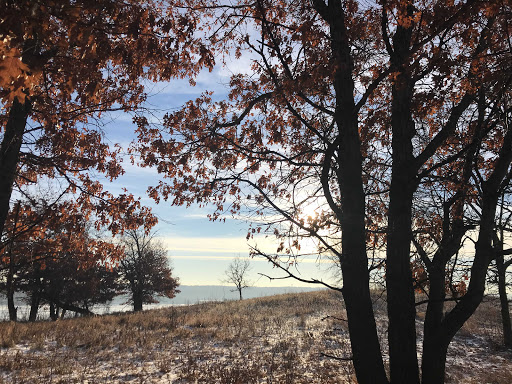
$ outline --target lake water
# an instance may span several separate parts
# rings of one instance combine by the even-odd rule
[[[156,304],[144,305],[144,309],[149,309],[177,305],[187,305],[210,301],[238,300],[238,291],[233,291],[233,287],[225,286],[179,286],[180,292],[175,298],[171,299],[164,297],[160,298],[160,302]],[[286,293],[306,292],[320,289],[319,288],[297,287],[249,287],[242,290],[244,299],[260,297]],[[127,296],[118,296],[108,305],[99,305],[92,308],[93,312],[98,314],[118,312],[131,311],[133,306],[126,304]],[[23,320],[28,319],[29,307],[25,302],[22,295],[16,295],[15,300],[18,310],[18,319]],[[8,315],[7,302],[4,294],[0,295],[0,321],[8,320]],[[39,319],[47,319],[49,316],[49,309],[47,305],[39,308]]]

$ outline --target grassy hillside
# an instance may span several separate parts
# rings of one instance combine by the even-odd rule
[[[238,384],[261,383],[355,383],[342,301],[339,295],[326,291],[280,295],[249,300],[199,304],[195,305],[154,310],[136,314],[124,314],[34,323],[0,323],[0,383],[107,383],[118,382],[149,383],[222,383]],[[460,332],[449,351],[448,383],[480,383],[507,384],[512,383],[512,354],[500,348],[499,314],[497,308],[486,303]],[[382,345],[386,348],[386,323],[383,316],[378,324]],[[384,299],[376,299],[376,311],[381,314],[385,306]],[[419,307],[418,326],[423,315]]]

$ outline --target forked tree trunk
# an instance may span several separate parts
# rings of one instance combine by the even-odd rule
[[[451,311],[446,314],[439,325],[434,324],[430,331],[427,327],[424,337],[424,355],[422,363],[422,384],[444,384],[444,379],[446,360],[446,355],[449,344],[457,332],[475,311],[483,299],[485,287],[487,270],[489,265],[495,254],[493,247],[493,242],[496,210],[498,202],[499,192],[512,161],[512,131],[508,131],[504,139],[494,170],[487,180],[482,185],[481,212],[478,239],[475,245],[475,254],[471,270],[469,286],[466,293]],[[429,316],[427,307],[427,317]]]

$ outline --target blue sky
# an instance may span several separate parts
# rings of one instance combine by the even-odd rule
[[[248,223],[228,218],[223,222],[210,222],[207,217],[208,208],[190,207],[174,207],[169,203],[163,201],[158,205],[146,195],[147,188],[158,183],[161,177],[154,169],[142,168],[131,165],[128,159],[124,163],[126,174],[107,186],[112,193],[120,193],[123,186],[136,196],[140,196],[143,204],[152,207],[153,211],[159,218],[159,223],[156,228],[158,238],[168,250],[175,273],[180,279],[182,285],[212,285],[223,284],[224,272],[235,256],[248,257],[249,247],[246,238]],[[195,87],[190,86],[186,79],[163,84],[149,84],[148,89],[148,107],[154,110],[157,116],[162,116],[166,112],[177,108],[187,101],[196,97],[205,90],[214,91],[217,98],[225,98],[230,73],[247,70],[250,66],[249,62],[238,61],[230,64],[229,69],[218,67],[212,72],[204,71],[198,76]],[[119,143],[126,148],[133,137],[134,126],[130,116],[119,114],[104,117],[106,139],[112,144]],[[305,286],[305,284],[291,279],[269,281],[267,277],[262,277],[259,273],[275,277],[284,275],[262,259],[251,259],[251,269],[249,278],[255,286]],[[326,269],[331,265],[327,263],[317,263],[313,258],[300,264],[293,272],[304,278],[314,278],[326,281],[331,280],[332,273]],[[272,238],[256,238],[252,243],[267,250],[275,250],[276,246]]]

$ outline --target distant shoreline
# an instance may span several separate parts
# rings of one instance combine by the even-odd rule
[[[178,288],[180,291],[173,300],[165,297],[159,297],[160,303],[144,305],[144,309],[151,309],[170,306],[174,306],[189,305],[204,302],[238,300],[238,292],[233,290],[234,286],[214,285],[183,285]],[[287,293],[295,293],[315,291],[325,289],[321,287],[258,287],[247,287],[242,291],[244,300],[246,299],[269,296]],[[110,304],[93,306],[92,311],[96,314],[103,314],[123,312],[128,312],[132,310],[131,304],[127,304],[128,297],[124,295],[116,297]],[[17,294],[15,297],[15,304],[18,309],[18,321],[27,321],[30,308],[23,295]],[[5,294],[0,294],[0,321],[8,321],[9,318]],[[42,305],[39,310],[38,319],[43,320],[49,318],[49,305]],[[68,316],[75,316],[71,312]]]

